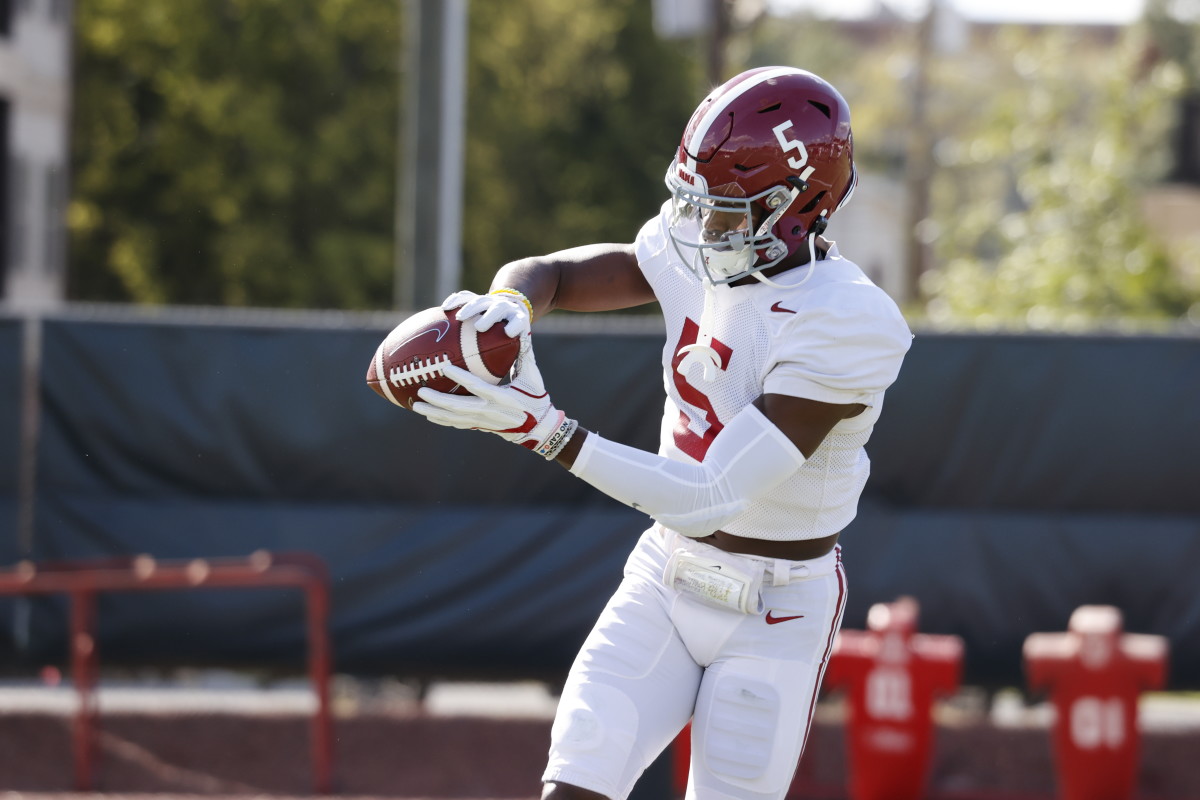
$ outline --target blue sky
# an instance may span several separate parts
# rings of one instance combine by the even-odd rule
[[[1144,4],[1143,0],[946,0],[968,19],[980,21],[1095,23],[1119,24],[1133,22],[1140,16]],[[915,15],[927,8],[929,0],[800,0],[766,0],[769,7],[779,11],[802,8],[815,11],[824,16],[853,17],[869,14],[882,2],[901,13]]]

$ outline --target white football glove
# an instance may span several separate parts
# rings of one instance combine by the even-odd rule
[[[530,333],[521,335],[521,350],[514,367],[513,379],[507,384],[493,385],[466,370],[453,365],[446,365],[444,374],[472,394],[465,396],[440,392],[425,387],[417,391],[420,401],[413,404],[412,410],[437,424],[463,429],[477,429],[493,433],[533,451],[548,459],[553,458],[575,431],[578,424],[553,406],[535,361]]]
[[[465,322],[471,320],[478,331],[486,331],[498,321],[507,320],[503,330],[510,338],[530,333],[531,327],[530,316],[523,302],[514,295],[510,294],[495,293],[480,295],[470,291],[464,290],[452,294],[444,300],[441,306],[442,310],[448,312],[458,308],[456,318],[460,321]]]

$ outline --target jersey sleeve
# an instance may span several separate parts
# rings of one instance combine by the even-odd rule
[[[912,335],[895,304],[878,287],[859,287],[816,295],[790,322],[775,351],[773,361],[764,381],[764,393],[789,395],[834,404],[862,403],[871,407],[877,402],[876,398],[893,383],[897,376],[904,356],[911,345]]]
[[[648,220],[639,231],[634,242],[635,252],[639,267],[652,287],[656,287],[656,278],[669,265],[669,252],[670,242],[669,237],[670,201],[666,201],[662,206],[658,215]]]

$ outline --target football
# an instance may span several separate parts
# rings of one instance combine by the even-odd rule
[[[367,385],[384,398],[399,406],[410,409],[420,388],[427,386],[437,391],[462,394],[467,392],[444,375],[444,365],[454,364],[493,384],[498,384],[505,379],[519,354],[520,339],[508,337],[501,322],[480,333],[471,322],[462,323],[440,308],[434,307],[417,313],[398,324],[379,345],[369,365],[366,376]]]

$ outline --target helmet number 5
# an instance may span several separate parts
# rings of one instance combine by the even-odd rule
[[[800,174],[801,180],[807,180],[815,169],[811,166],[806,166],[808,159],[807,149],[801,140],[785,138],[784,132],[793,127],[793,123],[790,119],[773,127],[773,132],[784,153],[793,150],[799,151],[799,157],[789,157],[787,164],[795,170],[805,170]]]

